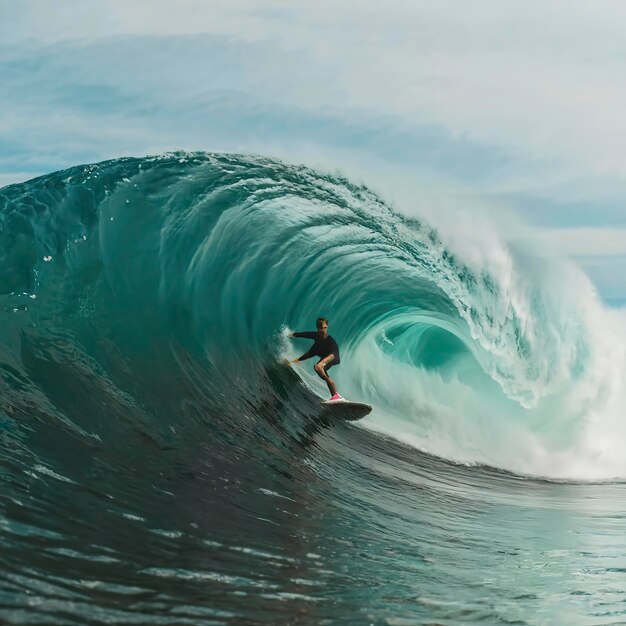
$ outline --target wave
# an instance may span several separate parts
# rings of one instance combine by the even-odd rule
[[[342,364],[332,371],[342,395],[371,403],[375,411],[361,424],[453,462],[489,465],[516,472],[555,478],[589,479],[626,477],[626,463],[623,459],[624,341],[620,313],[603,308],[589,279],[571,263],[507,240],[493,227],[476,222],[437,228],[389,206],[372,191],[341,178],[255,156],[178,152],[150,158],[124,158],[70,169],[0,189],[1,420],[14,454],[49,455],[51,436],[59,447],[69,432],[83,446],[119,446],[134,454],[128,433],[161,446],[183,446],[206,430],[233,438],[281,415],[281,428],[299,428],[313,414],[316,401],[306,389],[326,393],[305,364],[297,371],[306,388],[296,382],[277,362],[301,348],[286,338],[287,329],[309,330],[318,315],[325,315],[342,350]]]

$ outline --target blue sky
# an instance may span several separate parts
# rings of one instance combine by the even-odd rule
[[[626,80],[626,4],[615,2],[477,0],[473,2],[390,0],[384,3],[308,1],[296,2],[183,0],[81,1],[0,0],[0,78],[4,95],[0,100],[0,186],[76,164],[129,155],[152,154],[174,149],[255,152],[342,173],[369,185],[406,212],[419,212],[432,202],[484,207],[494,213],[514,212],[539,232],[539,240],[577,259],[609,301],[626,299]]]

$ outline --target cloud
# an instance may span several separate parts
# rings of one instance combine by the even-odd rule
[[[178,91],[192,98],[203,87],[232,88],[280,105],[341,118],[394,118],[398,128],[438,125],[451,137],[493,147],[494,153],[517,154],[522,170],[534,164],[529,176],[520,171],[510,182],[535,187],[556,177],[621,176],[626,162],[622,139],[626,121],[622,114],[626,101],[622,60],[626,47],[619,25],[626,16],[626,9],[615,3],[597,9],[588,3],[517,4],[484,0],[471,4],[396,1],[389,5],[363,7],[361,3],[304,2],[296,4],[233,1],[222,5],[191,0],[175,5],[161,0],[143,2],[68,2],[53,10],[47,3],[31,1],[8,6],[14,21],[6,20],[2,35],[23,42],[32,39],[49,44],[74,41],[67,49],[77,55],[72,69],[85,79],[91,65],[79,64],[82,49],[99,48],[101,57],[92,70],[100,69],[107,56],[115,60],[120,82],[140,62],[144,72],[133,74],[138,87],[160,84],[165,95]],[[234,63],[218,55],[225,41],[229,42]],[[133,54],[128,42],[135,38],[139,55]],[[94,71],[89,80],[101,80],[99,72]],[[103,77],[116,86],[109,71]],[[24,28],[8,28],[16,22]],[[130,51],[125,59],[119,51]]]
[[[543,234],[545,240],[559,249],[563,254],[579,258],[588,257],[598,257],[602,259],[613,256],[626,256],[626,228],[609,228],[597,227],[595,228],[574,228],[546,230]]]
[[[578,228],[548,229],[539,234],[539,239],[543,242],[544,250],[550,253],[567,256],[576,260],[585,272],[589,276],[605,299],[618,305],[623,306],[626,302],[626,228],[586,227]]]
[[[535,223],[551,228],[566,253],[590,260],[602,246],[618,255],[623,241],[608,226],[626,227],[623,181],[626,165],[626,125],[625,40],[626,4],[614,3],[481,0],[471,3],[401,0],[365,5],[361,2],[232,0],[225,4],[195,0],[106,1],[49,3],[43,0],[5,3],[0,28],[0,79],[8,96],[0,100],[0,181],[110,157],[178,149],[249,151],[303,161],[325,169],[339,169],[380,190],[409,210],[437,193],[448,193],[497,206],[515,207]]]
[[[33,178],[46,172],[12,172],[11,171],[4,173],[0,173],[0,188],[10,184],[19,183]]]

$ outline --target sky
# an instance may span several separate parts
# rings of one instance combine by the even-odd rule
[[[122,156],[155,154],[176,149],[257,153],[343,174],[378,191],[384,199],[410,214],[445,204],[518,216],[538,233],[538,241],[578,260],[608,302],[626,302],[626,2],[596,1],[424,0],[353,1],[213,0],[58,0],[0,0],[0,186],[74,165]]]

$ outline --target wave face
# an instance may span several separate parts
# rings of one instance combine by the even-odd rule
[[[152,438],[170,436],[170,427],[213,424],[214,415],[231,415],[236,424],[253,399],[282,403],[281,395],[267,381],[267,372],[281,355],[297,353],[285,340],[285,328],[309,329],[318,315],[327,315],[342,351],[342,366],[334,370],[342,395],[371,403],[376,409],[365,424],[428,452],[456,462],[486,464],[516,472],[553,477],[593,478],[626,476],[619,422],[624,354],[614,318],[598,304],[593,288],[581,273],[562,262],[534,256],[476,223],[445,233],[393,211],[374,194],[345,180],[259,158],[205,154],[174,154],[156,158],[121,159],[68,170],[2,189],[0,193],[3,321],[4,403],[7,414],[41,412],[78,436],[100,441],[121,431],[102,416],[114,411],[126,425]],[[326,392],[303,366],[301,377],[321,394]]]
[[[617,572],[624,496],[622,485],[550,484],[518,474],[585,480],[626,476],[622,423],[624,357],[619,314],[602,308],[588,280],[574,267],[507,242],[491,225],[457,222],[445,232],[394,211],[369,190],[342,179],[256,157],[184,153],[77,167],[0,190],[0,618],[8,623],[109,624],[288,623],[379,623],[547,621],[566,611],[575,624],[611,611],[622,614],[623,581]],[[309,330],[318,314],[327,316],[343,358],[333,373],[342,395],[373,404],[373,414],[355,426],[321,424],[319,400],[326,392],[307,361],[293,372],[280,361],[305,351],[307,343],[288,340],[289,329]],[[562,529],[571,525],[585,536],[584,548]],[[482,587],[477,601],[476,580],[499,581]]]

